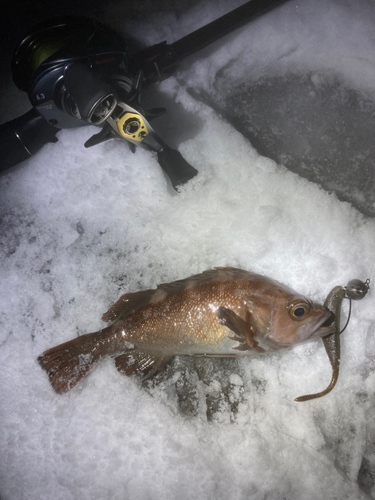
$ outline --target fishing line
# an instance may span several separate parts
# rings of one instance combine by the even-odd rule
[[[347,320],[345,325],[341,331],[338,333],[341,335],[347,327],[348,326],[351,315],[352,301],[350,298],[346,298],[349,300],[349,311]]]

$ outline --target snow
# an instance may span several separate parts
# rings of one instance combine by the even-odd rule
[[[316,85],[333,78],[359,93],[364,101],[372,95],[375,69],[374,8],[371,2],[290,2],[184,62],[179,72],[145,95],[146,100],[156,96],[172,110],[153,124],[200,173],[177,193],[170,186],[153,153],[138,149],[133,155],[119,139],[87,149],[82,145],[97,129],[89,127],[61,131],[57,144],[50,144],[22,166],[11,169],[0,177],[1,242],[0,331],[0,500],[170,499],[284,499],[293,500],[375,498],[375,458],[374,301],[372,289],[364,300],[353,304],[351,321],[341,340],[341,369],[337,387],[326,397],[299,404],[293,398],[324,389],[331,377],[329,362],[320,339],[281,353],[238,360],[190,359],[178,358],[147,384],[119,374],[110,358],[101,362],[76,388],[63,396],[55,394],[36,359],[44,350],[82,334],[103,328],[101,316],[123,293],[148,288],[219,266],[235,266],[267,275],[322,303],[330,290],[355,278],[363,280],[374,277],[375,223],[350,204],[261,154],[204,96],[221,105],[237,83],[266,77],[284,79],[289,72]],[[122,4],[107,5],[106,20],[148,44],[176,40],[241,3],[209,0],[188,5],[176,14],[167,9],[126,21]]]

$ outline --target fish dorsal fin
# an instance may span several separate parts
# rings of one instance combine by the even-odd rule
[[[134,350],[130,350],[115,358],[116,367],[119,372],[129,376],[134,374],[143,373],[146,379],[151,376],[163,365],[168,362],[171,356],[156,355],[146,354],[142,352]]]
[[[239,342],[239,346],[232,348],[240,351],[251,350],[256,350],[263,353],[263,349],[258,346],[258,342],[255,338],[256,332],[256,328],[249,311],[247,311],[246,317],[246,321],[241,318],[233,310],[221,306],[218,310],[218,316],[221,323],[228,328],[235,334],[234,337],[228,337],[232,340]]]
[[[242,277],[247,276],[251,273],[240,269],[229,267],[217,267],[189,277],[168,283],[160,284],[157,289],[167,293],[177,293],[183,291],[196,285],[204,285],[212,282],[223,281],[229,279],[233,280],[241,276]]]
[[[147,290],[137,292],[124,294],[107,312],[103,314],[102,319],[105,322],[118,320],[122,320],[132,314],[140,308],[148,304],[156,290],[149,289]]]
[[[241,277],[248,277],[251,273],[240,269],[229,267],[221,267],[209,270],[196,275],[183,279],[167,283],[161,284],[155,289],[150,289],[132,293],[128,293],[124,295],[102,316],[103,321],[107,321],[123,320],[141,308],[152,302],[157,302],[163,299],[168,294],[173,294],[180,293],[187,289],[194,287],[196,285],[202,285],[210,283],[214,281],[223,281],[227,279],[237,279]]]

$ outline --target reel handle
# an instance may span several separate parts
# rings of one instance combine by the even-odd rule
[[[197,175],[198,171],[185,160],[179,151],[173,149],[166,145],[165,145],[162,150],[158,151],[158,159],[159,163],[170,179],[173,187],[177,192],[179,186],[185,183]]]
[[[94,72],[87,67],[77,63],[69,66],[65,69],[64,76],[64,82],[67,92],[72,96],[76,103],[81,118],[86,122],[93,125],[99,125],[107,120],[117,105],[117,99],[115,91],[112,87],[95,76]]]

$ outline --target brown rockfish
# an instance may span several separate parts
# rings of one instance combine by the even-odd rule
[[[333,326],[321,326],[332,316],[327,308],[313,302],[274,280],[237,268],[216,268],[185,279],[158,286],[156,290],[146,290],[123,295],[102,317],[103,321],[113,323],[100,331],[83,335],[44,352],[37,360],[47,372],[53,388],[60,393],[68,391],[88,372],[94,363],[104,356],[114,356],[118,370],[128,375],[137,373],[152,374],[172,357],[178,355],[226,357],[240,357],[276,351],[319,337],[325,336],[335,331]]]

